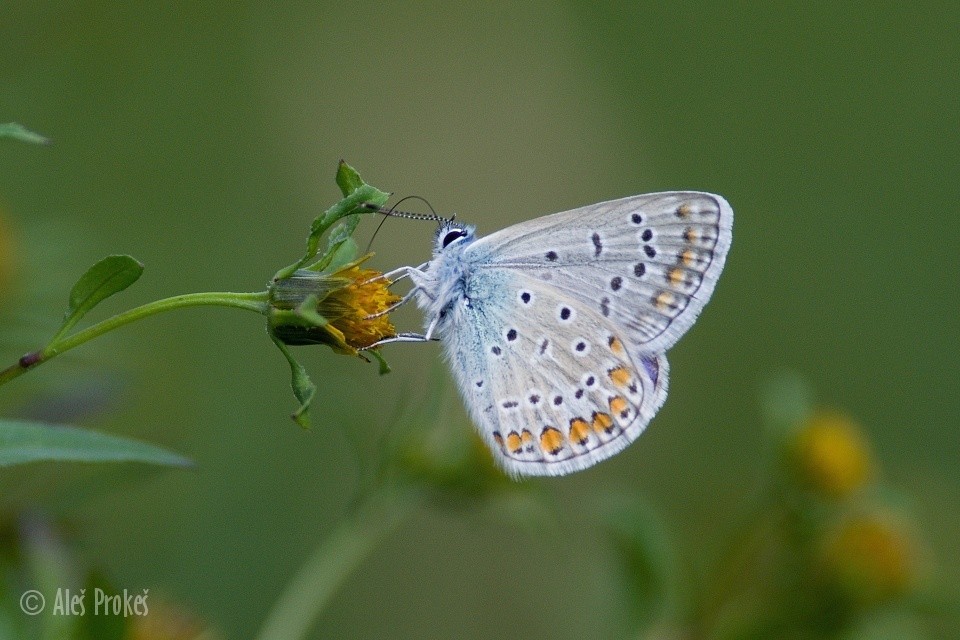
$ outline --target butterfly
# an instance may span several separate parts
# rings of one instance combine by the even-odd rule
[[[409,277],[414,285],[402,302],[414,298],[425,315],[425,334],[402,334],[381,342],[440,340],[470,416],[498,464],[511,476],[558,476],[583,470],[623,450],[644,430],[666,399],[669,367],[665,352],[691,327],[713,292],[732,241],[733,211],[725,199],[707,192],[678,191],[632,196],[536,218],[478,238],[472,226],[445,219],[437,231],[432,259],[417,267],[402,267],[387,277]]]

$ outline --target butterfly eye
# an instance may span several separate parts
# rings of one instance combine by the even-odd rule
[[[444,237],[441,244],[442,248],[445,248],[453,242],[458,239],[463,237],[467,235],[466,231],[461,229],[456,229],[448,232]]]

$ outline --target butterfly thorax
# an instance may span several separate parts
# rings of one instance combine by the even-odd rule
[[[468,295],[468,282],[471,272],[471,263],[466,257],[466,251],[476,239],[473,227],[450,223],[438,229],[434,256],[424,271],[411,274],[418,289],[417,304],[425,313],[425,326],[429,326],[436,321],[435,331],[442,333],[454,314],[472,303]]]

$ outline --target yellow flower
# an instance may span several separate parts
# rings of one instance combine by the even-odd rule
[[[354,349],[359,349],[367,347],[382,339],[393,336],[397,333],[388,316],[384,315],[374,318],[367,317],[385,311],[402,298],[387,290],[388,281],[378,277],[383,274],[371,269],[361,269],[356,265],[335,273],[333,277],[344,278],[348,283],[344,287],[334,290],[323,300],[318,302],[318,313],[330,321],[330,330],[339,334],[338,339]]]
[[[918,572],[917,556],[912,540],[901,523],[889,514],[874,513],[854,517],[842,523],[828,538],[821,551],[821,559],[826,578],[845,596],[854,602],[865,605],[875,604],[905,593],[914,582]]]
[[[839,499],[851,496],[867,483],[872,473],[873,464],[868,445],[859,428],[850,418],[838,413],[821,413],[808,420],[796,433],[788,449],[790,463],[800,483],[820,495],[828,498]]]
[[[274,335],[288,345],[326,344],[339,353],[354,355],[380,340],[396,336],[396,331],[387,314],[369,317],[384,312],[401,299],[388,289],[389,281],[380,277],[383,273],[370,269],[361,269],[358,265],[370,256],[366,256],[331,273],[299,270],[289,277],[274,283],[271,288],[271,301],[273,308],[270,321],[270,328]]]

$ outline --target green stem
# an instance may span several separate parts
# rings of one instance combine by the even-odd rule
[[[220,306],[244,309],[263,314],[267,312],[267,292],[245,293],[217,292],[204,292],[175,296],[151,302],[111,317],[65,338],[56,340],[39,350],[26,354],[19,361],[0,372],[0,386],[18,377],[27,371],[61,354],[115,329],[150,316],[176,309],[199,306]]]
[[[305,638],[321,613],[337,590],[373,551],[384,538],[397,527],[419,502],[419,492],[410,488],[381,488],[362,504],[355,513],[346,519],[318,546],[277,599],[255,640],[299,640]]]

